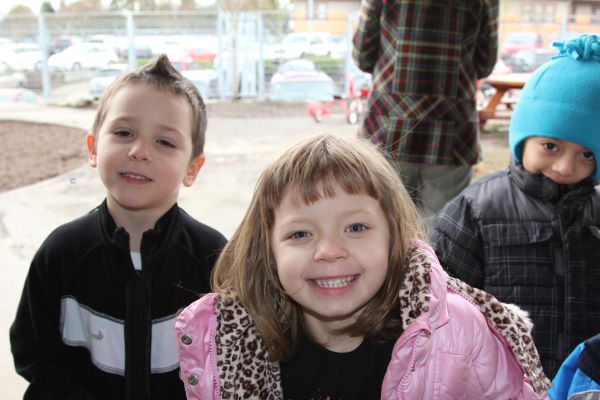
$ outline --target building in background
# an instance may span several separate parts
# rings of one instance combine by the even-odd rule
[[[326,31],[336,35],[343,35],[347,33],[348,25],[348,19],[355,18],[360,10],[360,0],[294,0],[290,3],[292,6],[292,21],[293,30],[297,32],[316,31]],[[312,18],[309,17],[312,12]]]

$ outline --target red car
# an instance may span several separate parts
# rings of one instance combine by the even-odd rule
[[[197,68],[193,65],[197,62],[208,61],[214,61],[216,54],[205,49],[197,48],[192,48],[174,47],[166,51],[167,56],[172,64],[179,70],[187,70]]]
[[[544,47],[543,46],[543,40],[540,34],[536,32],[516,32],[508,35],[501,46],[500,53],[503,58],[510,56],[522,50],[530,50]]]

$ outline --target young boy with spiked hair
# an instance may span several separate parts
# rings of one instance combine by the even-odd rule
[[[91,132],[86,136],[90,165],[97,169],[107,192],[104,202],[89,213],[56,229],[44,242],[32,261],[14,323],[10,330],[11,346],[17,372],[30,382],[23,399],[186,399],[180,378],[174,323],[176,312],[198,298],[198,294],[210,291],[210,276],[214,262],[226,239],[215,230],[195,220],[177,206],[180,185],[192,186],[205,160],[203,150],[206,126],[205,106],[198,90],[173,67],[164,55],[152,63],[118,78],[107,90],[100,103]]]

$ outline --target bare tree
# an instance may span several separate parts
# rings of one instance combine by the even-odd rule
[[[17,15],[21,14],[34,15],[34,13],[31,9],[30,7],[23,5],[16,5],[11,8],[8,14],[11,15]]]
[[[181,0],[181,3],[179,7],[179,10],[186,11],[196,10],[196,5],[195,0]]]
[[[96,12],[102,10],[101,0],[78,0],[68,4],[61,2],[61,11],[64,12],[82,13],[87,12]]]
[[[131,0],[111,0],[111,4],[110,2],[109,8],[111,11],[128,10],[132,10],[133,8],[133,1]]]

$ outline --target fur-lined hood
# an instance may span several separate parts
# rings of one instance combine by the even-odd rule
[[[406,276],[399,295],[400,299],[403,328],[408,330],[410,326],[421,314],[429,312],[433,316],[440,316],[433,322],[437,328],[447,321],[448,316],[446,312],[441,310],[434,310],[443,304],[448,291],[455,292],[468,300],[478,308],[486,318],[488,324],[497,334],[505,339],[531,383],[536,393],[543,393],[549,388],[550,382],[543,372],[539,356],[531,335],[532,324],[526,311],[513,304],[506,304],[499,301],[487,292],[474,288],[455,278],[450,277],[443,271],[432,268],[431,260],[437,260],[434,251],[429,245],[419,241],[414,241],[407,254],[407,267]],[[438,284],[431,284],[433,280],[439,280]],[[447,291],[442,290],[443,286],[447,286]]]

